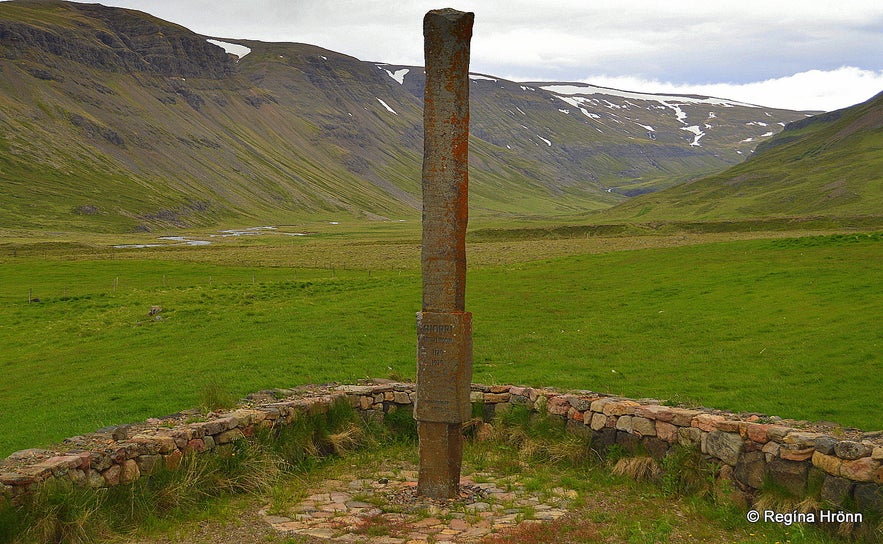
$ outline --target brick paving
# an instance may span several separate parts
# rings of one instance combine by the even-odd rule
[[[308,496],[287,508],[285,512],[270,514],[265,507],[259,515],[282,535],[307,537],[335,542],[385,544],[418,544],[450,542],[463,543],[477,542],[491,534],[504,532],[522,523],[537,523],[554,520],[566,514],[568,506],[577,496],[576,491],[559,488],[528,492],[516,477],[503,477],[485,473],[474,473],[461,479],[460,498],[448,501],[439,501],[416,496],[417,472],[409,465],[401,469],[381,472],[369,478],[341,478],[327,480],[309,492]]]

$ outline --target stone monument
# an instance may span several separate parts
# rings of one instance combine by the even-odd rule
[[[414,416],[418,423],[419,457],[418,494],[432,498],[443,499],[458,497],[462,455],[462,424],[471,416],[470,389],[472,373],[472,329],[471,314],[465,311],[465,285],[466,269],[465,238],[468,214],[469,58],[474,14],[443,8],[428,12],[424,19],[425,61],[426,81],[424,95],[424,154],[422,176],[423,204],[423,233],[421,261],[423,282],[422,311],[417,314],[417,386]]]

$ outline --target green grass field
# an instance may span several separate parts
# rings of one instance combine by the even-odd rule
[[[203,388],[217,382],[238,395],[266,388],[374,377],[415,377],[415,314],[420,306],[419,237],[405,227],[388,232],[319,233],[315,238],[263,237],[206,247],[110,251],[65,244],[7,245],[0,250],[0,456],[113,424],[137,421],[197,406]],[[710,242],[676,247],[655,247],[650,236],[645,249],[624,250],[618,238],[595,240],[590,251],[575,241],[547,242],[549,258],[541,258],[543,242],[518,240],[471,244],[467,307],[474,315],[474,381],[560,387],[662,399],[811,420],[828,420],[865,429],[883,429],[879,404],[883,381],[881,356],[883,309],[883,236],[879,233]],[[153,305],[162,306],[160,321],[147,314]]]

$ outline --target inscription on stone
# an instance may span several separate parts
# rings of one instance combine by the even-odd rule
[[[471,312],[419,312],[417,316],[418,344],[418,352],[417,395],[415,401],[415,418],[422,421],[461,423],[469,419],[471,412],[469,397],[472,369]]]

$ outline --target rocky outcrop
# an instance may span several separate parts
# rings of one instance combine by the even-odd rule
[[[39,55],[39,60],[51,65],[61,60],[73,61],[91,67],[114,72],[147,72],[165,76],[219,78],[226,77],[234,71],[235,65],[222,48],[207,42],[205,38],[180,27],[131,10],[104,7],[99,5],[62,2],[54,3],[46,2],[44,7],[53,5],[58,9],[69,10],[71,20],[88,21],[92,24],[74,25],[30,24],[13,20],[0,20],[0,50],[3,56],[13,59],[32,58]]]

